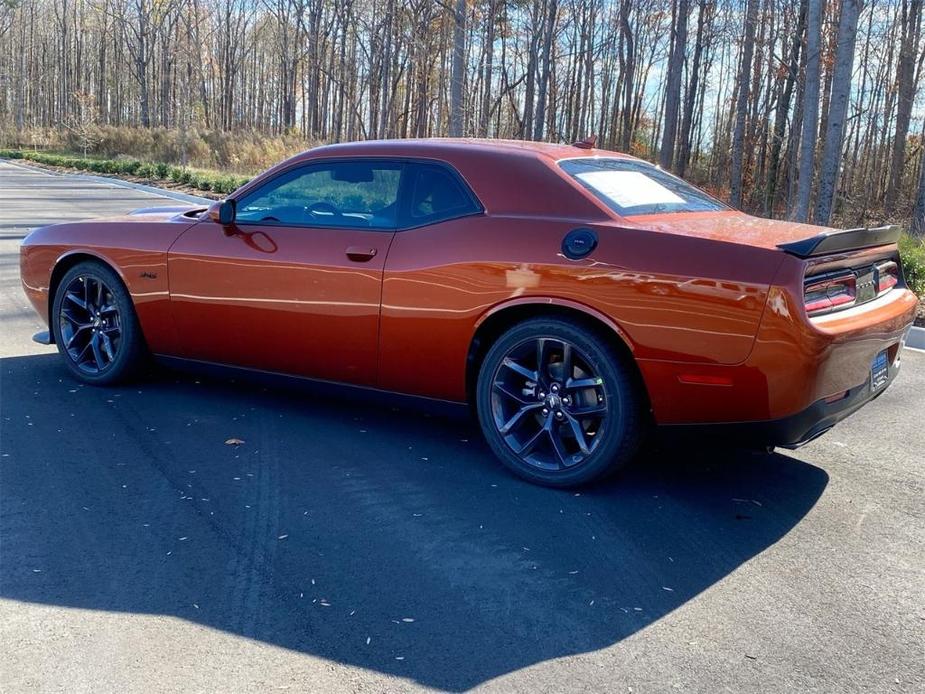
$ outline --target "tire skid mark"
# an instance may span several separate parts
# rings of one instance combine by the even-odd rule
[[[580,640],[587,627],[579,617],[560,610],[550,596],[558,594],[564,595],[574,590],[570,577],[559,575],[521,550],[514,549],[492,530],[480,529],[474,514],[471,524],[461,523],[459,518],[446,516],[439,503],[427,488],[402,480],[391,484],[369,477],[352,467],[350,476],[342,478],[341,487],[355,507],[370,517],[369,526],[384,528],[395,541],[395,553],[413,557],[421,574],[434,583],[434,592],[451,596],[455,609],[461,609],[460,599],[483,620],[501,632],[511,633],[518,638],[540,638],[553,618],[558,628]],[[521,609],[543,604],[550,612]]]
[[[250,504],[255,513],[244,516],[245,528],[240,534],[229,528],[199,499],[213,493],[197,479],[190,480],[182,477],[179,471],[195,461],[188,461],[180,465],[174,452],[175,446],[164,446],[153,440],[144,419],[146,412],[129,406],[130,400],[121,397],[120,406],[109,408],[109,414],[133,440],[138,449],[143,453],[143,459],[179,497],[188,495],[193,497],[184,507],[198,518],[219,544],[231,550],[228,574],[233,586],[232,590],[224,592],[231,604],[221,609],[227,614],[236,615],[239,633],[249,636],[255,635],[261,591],[266,591],[265,599],[280,599],[293,593],[295,589],[275,585],[271,550],[275,551],[276,536],[272,534],[278,515],[278,490],[274,474],[276,456],[271,449],[278,438],[270,434],[264,438],[271,455],[262,454],[252,467],[257,481],[257,495],[255,500],[240,498],[240,513],[250,513],[243,505]],[[164,504],[164,511],[173,512],[176,507]],[[271,464],[258,464],[269,459]]]

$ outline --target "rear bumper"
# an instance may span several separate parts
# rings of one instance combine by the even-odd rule
[[[791,449],[800,447],[825,433],[838,423],[881,395],[891,385],[899,370],[901,357],[897,356],[894,362],[888,365],[888,379],[886,384],[874,391],[869,380],[847,391],[842,398],[834,402],[828,402],[824,399],[814,403],[807,408],[793,415],[764,423],[750,423],[739,425],[744,430],[736,434],[754,442],[770,446],[778,446]]]
[[[886,383],[874,391],[869,380],[848,390],[839,400],[830,402],[825,398],[796,413],[777,419],[767,421],[684,425],[669,425],[663,428],[674,433],[697,435],[705,435],[735,443],[757,447],[775,446],[795,449],[823,435],[838,423],[884,393],[893,382],[900,369],[900,351],[892,362],[888,364],[888,378]]]

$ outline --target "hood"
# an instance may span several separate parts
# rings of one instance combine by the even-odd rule
[[[753,216],[737,211],[720,211],[642,215],[624,218],[628,226],[659,232],[689,236],[768,249],[778,249],[779,245],[798,241],[834,231],[830,228],[795,222],[772,220]]]

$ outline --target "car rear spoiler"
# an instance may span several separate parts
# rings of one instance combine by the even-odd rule
[[[803,258],[896,243],[900,236],[900,227],[893,225],[872,228],[859,228],[844,230],[829,230],[808,238],[797,241],[780,244],[776,247],[790,254]]]

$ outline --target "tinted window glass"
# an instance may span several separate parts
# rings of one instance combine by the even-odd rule
[[[724,210],[727,206],[682,180],[645,162],[619,159],[588,158],[562,161],[560,167],[572,176],[620,215],[627,216],[655,213]]]
[[[398,206],[397,201],[402,168],[400,164],[355,161],[309,165],[283,174],[242,199],[237,203],[237,221],[244,223],[256,223],[384,228],[397,227]]]
[[[416,165],[411,183],[410,218],[411,224],[427,223],[460,216],[476,212],[477,208],[468,193],[452,173],[440,166],[424,165]]]

